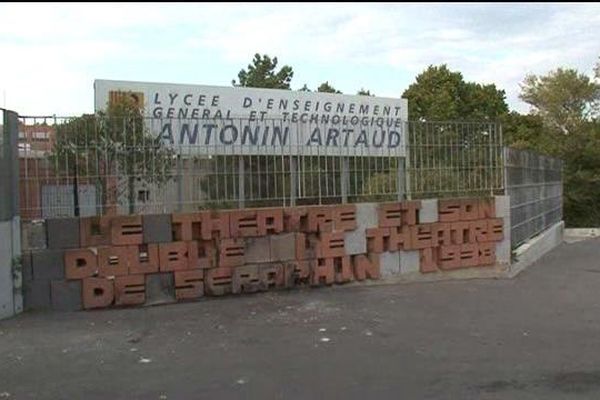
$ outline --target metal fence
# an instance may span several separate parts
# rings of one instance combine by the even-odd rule
[[[562,220],[563,193],[562,176],[563,164],[562,160],[546,156],[529,151],[510,148],[505,148],[506,170],[506,194],[510,196],[511,218],[511,245],[513,249],[546,229]]]
[[[19,150],[20,172],[21,215],[25,219],[65,216],[193,211],[200,209],[342,203],[347,202],[382,201],[410,198],[489,195],[503,192],[503,161],[501,129],[494,123],[406,122],[402,130],[406,137],[408,158],[399,157],[394,153],[367,156],[361,151],[349,146],[334,155],[328,154],[317,146],[314,151],[289,154],[289,149],[282,147],[268,155],[229,155],[215,145],[198,144],[174,147],[160,145],[152,127],[163,124],[163,120],[146,118],[142,122],[128,119],[87,116],[78,118],[34,117],[21,117]],[[239,154],[244,148],[238,146],[232,150]]]

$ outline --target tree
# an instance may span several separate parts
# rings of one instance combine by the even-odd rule
[[[375,96],[375,94],[373,94],[368,90],[363,89],[365,88],[361,88],[357,93],[357,95],[370,96]]]
[[[307,86],[305,83],[302,88],[298,89],[298,91],[308,92],[312,92],[311,91]]]
[[[409,104],[409,119],[414,120],[442,121],[473,120],[495,120],[502,115],[508,113],[508,107],[506,103],[504,90],[498,90],[494,84],[484,85],[472,82],[465,82],[461,73],[450,71],[445,64],[440,66],[430,66],[416,77],[416,81],[403,93],[402,97],[407,99]]]
[[[317,92],[326,93],[330,93],[341,94],[342,92],[338,90],[337,90],[328,83],[328,81],[327,81],[323,83],[317,88]]]
[[[126,194],[130,213],[135,213],[135,181],[161,185],[170,179],[173,156],[172,150],[162,146],[159,139],[150,134],[144,122],[141,108],[128,96],[122,96],[118,101],[110,103],[106,111],[74,118],[56,127],[56,139],[50,159],[56,170],[57,175],[65,175],[73,179],[75,205],[75,214],[79,214],[77,196],[77,188],[80,183],[95,184],[100,191],[103,213],[109,213],[108,206],[116,204],[121,195]],[[110,199],[113,194],[116,198]]]
[[[556,129],[565,134],[572,133],[582,123],[598,116],[600,95],[600,86],[592,81],[588,76],[579,73],[573,69],[558,68],[544,76],[527,75],[522,84],[520,98],[532,106],[533,113],[540,115],[548,126]],[[598,66],[595,73],[598,74]]]
[[[293,76],[293,69],[289,66],[285,65],[278,71],[276,71],[278,61],[277,57],[271,58],[267,55],[262,56],[257,53],[254,57],[252,64],[247,65],[247,70],[241,69],[238,75],[239,83],[232,79],[232,85],[237,86],[263,88],[290,89],[290,83]]]

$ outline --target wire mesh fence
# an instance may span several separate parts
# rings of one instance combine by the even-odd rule
[[[178,212],[194,211],[198,209],[327,204],[348,202],[387,201],[408,198],[463,196],[486,196],[503,191],[503,159],[501,129],[494,123],[418,122],[404,122],[400,130],[406,138],[407,157],[399,157],[397,152],[380,147],[375,156],[351,146],[342,146],[334,154],[317,145],[309,151],[268,143],[270,150],[264,154],[254,154],[242,145],[225,146],[196,140],[191,144],[173,146],[165,145],[164,138],[156,134],[158,126],[164,126],[164,120],[153,118],[109,118],[92,115],[76,118],[38,117],[20,117],[19,144],[21,215],[24,220],[62,216]],[[239,119],[240,132],[245,121]],[[185,134],[196,135],[191,128]],[[282,121],[272,121],[274,126]]]

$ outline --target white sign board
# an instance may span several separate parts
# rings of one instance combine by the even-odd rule
[[[400,99],[285,90],[137,82],[104,80],[96,80],[94,84],[96,111],[106,109],[109,100],[130,92],[143,105],[147,126],[151,133],[160,137],[164,144],[192,154],[237,154],[241,155],[262,154],[373,156],[405,156],[405,140],[407,113],[407,99]]]

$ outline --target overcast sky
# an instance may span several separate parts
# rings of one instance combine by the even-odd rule
[[[150,3],[114,4],[2,4],[0,10],[0,104],[23,115],[75,115],[93,111],[93,79],[133,80],[230,86],[240,69],[246,67],[255,52],[268,54],[293,67],[292,89],[298,89],[306,83],[312,90],[325,80],[344,93],[355,94],[362,86],[379,96],[398,97],[427,65],[447,63],[452,70],[461,71],[466,79],[482,83],[494,83],[506,92],[510,108],[526,113],[528,107],[518,100],[519,85],[526,73],[542,74],[559,66],[576,68],[590,76],[600,53],[600,4],[384,4],[331,3],[327,4],[223,4]]]

